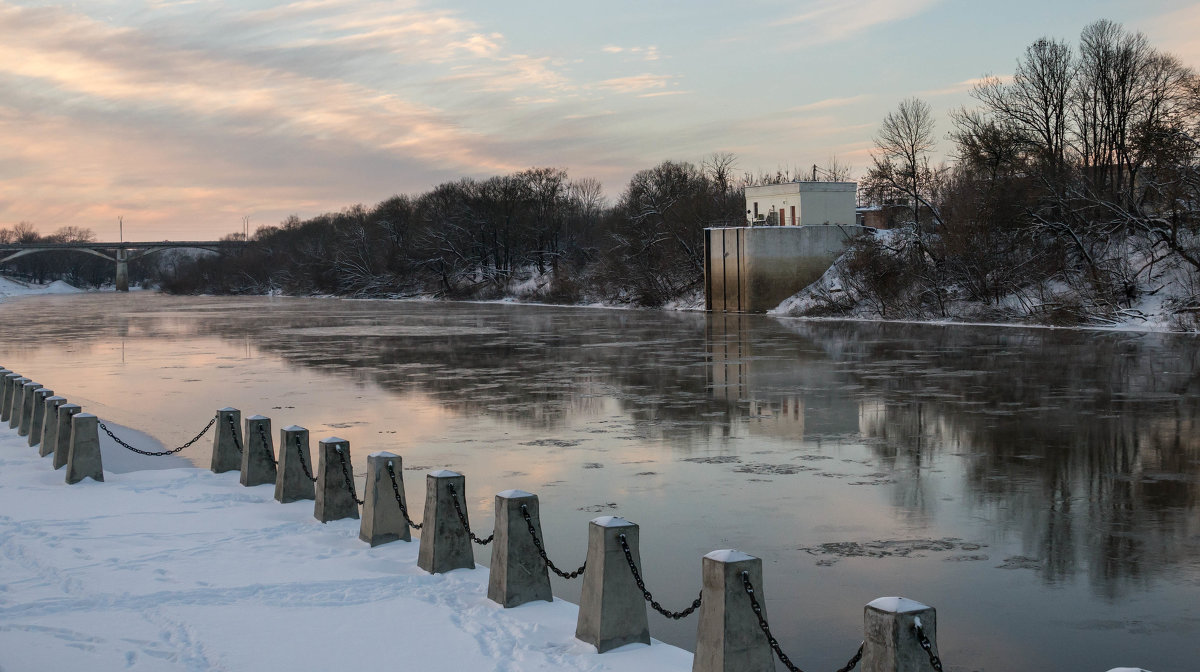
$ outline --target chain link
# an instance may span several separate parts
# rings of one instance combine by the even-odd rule
[[[265,432],[263,423],[259,423],[257,426],[258,433],[265,451],[273,466],[278,467],[278,463],[268,437]]]
[[[931,667],[937,672],[944,672],[940,658],[933,651],[931,642],[925,634],[924,630],[919,621],[913,625],[920,645],[928,655]]]
[[[400,493],[397,479],[392,462],[388,461],[386,467],[390,477],[394,494],[400,510],[407,524],[414,530],[420,530],[424,524],[414,523],[409,515],[403,498]]]
[[[232,414],[227,417],[230,428],[232,440],[237,451],[241,456],[243,453],[243,447]]]
[[[495,531],[485,539],[478,538],[471,530],[467,522],[466,518],[458,501],[456,491],[453,485],[448,483],[447,486],[456,512],[459,519],[471,540],[478,545],[485,545],[489,544],[494,540]]]
[[[572,579],[576,578],[582,574],[586,567],[586,560],[577,570],[568,573],[561,570],[549,559],[541,541],[538,536],[531,517],[526,505],[522,503],[520,510],[524,519],[527,524],[528,530],[540,557],[547,567],[557,575],[566,579]]]
[[[106,427],[104,423],[99,423],[98,426],[112,439],[119,445],[135,453],[147,456],[163,456],[175,454],[189,447],[206,434],[216,421],[217,417],[215,414],[213,417],[200,433],[190,440],[182,445],[171,450],[154,452],[155,451],[145,451],[138,449],[117,437],[113,432]]]
[[[790,672],[802,672],[782,650],[777,640],[772,634],[761,607],[755,595],[754,589],[749,577],[749,572],[743,571],[741,575],[744,589],[750,600],[752,609],[757,619],[760,628],[766,637],[771,648],[779,659]],[[860,644],[857,651],[843,667],[836,672],[849,672],[855,668],[862,658],[865,642]]]
[[[348,469],[346,458],[341,447],[340,445],[334,449],[339,458],[341,465],[341,469],[350,494],[355,503],[359,505],[364,505],[364,500],[358,499],[352,477]]]
[[[314,483],[318,480],[312,473],[305,459],[304,453],[301,440],[299,434],[295,434],[295,443],[298,455],[300,465],[305,476],[307,478]]]
[[[655,611],[668,618],[678,620],[688,616],[701,606],[702,593],[692,602],[690,606],[679,612],[672,612],[662,607],[658,602],[654,600],[652,595],[646,588],[640,573],[635,564],[625,534],[620,534],[618,538],[630,569],[637,585],[645,599]]]

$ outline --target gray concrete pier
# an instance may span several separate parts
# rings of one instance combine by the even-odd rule
[[[929,669],[929,657],[920,644],[915,627],[919,622],[932,645],[933,652],[937,654],[936,635],[936,613],[934,608],[903,597],[885,597],[874,600],[864,608],[864,638],[863,657],[860,664],[860,672],[924,672]]]
[[[0,421],[7,422],[9,418],[9,410],[11,405],[12,385],[12,381],[21,376],[20,375],[8,369],[0,369]]]
[[[66,466],[69,458],[73,416],[81,412],[82,408],[78,404],[64,403],[57,408],[56,439],[54,450],[53,467],[56,470]]]
[[[67,401],[63,396],[49,396],[44,401],[42,432],[39,450],[39,455],[43,457],[53,454],[57,447],[58,426],[57,409]]]
[[[42,437],[45,413],[46,408],[45,401],[48,398],[54,396],[54,391],[43,387],[35,391],[34,396],[32,401],[33,405],[28,436],[28,446],[34,447],[39,445]]]
[[[529,525],[525,520],[521,507],[525,506],[538,537],[542,538],[539,514],[539,503],[536,495],[520,490],[507,490],[495,495],[495,535],[492,548],[488,593],[488,598],[507,608],[514,607],[532,601],[553,601],[548,569],[542,560],[529,532]]]
[[[211,460],[211,469],[215,474],[240,469],[241,463],[241,447],[245,445],[241,433],[241,412],[237,409],[228,407],[217,410],[216,430]]]
[[[450,485],[459,493],[465,493],[465,477],[451,470],[437,470],[426,475],[426,497],[418,557],[418,567],[430,573],[442,573],[461,568],[473,569],[475,564],[469,535],[456,513],[450,491]],[[460,502],[464,515],[469,524],[469,515],[464,502]]]
[[[8,374],[6,377],[8,386],[3,407],[4,411],[4,420],[8,422],[10,428],[16,428],[19,418],[20,398],[23,384],[31,380],[18,374]]]
[[[397,477],[397,487],[401,500],[405,500],[402,479],[402,462],[401,457],[390,452],[377,452],[369,455],[367,459],[367,475],[363,498],[364,502],[360,530],[360,539],[373,547],[398,540],[411,541],[409,527],[400,509],[388,470],[389,463]]]
[[[624,534],[636,567],[641,571],[638,526],[620,517],[607,516],[594,519],[589,523],[588,548],[575,637],[595,647],[601,653],[631,643],[650,643],[645,601],[633,577],[619,539],[620,535]]]
[[[281,429],[281,433],[274,498],[281,503],[315,499],[315,488],[313,480],[305,472],[305,464],[311,474],[313,467],[309,445],[309,433],[307,429],[294,425]]]
[[[65,479],[67,484],[74,484],[88,477],[100,482],[104,481],[102,462],[99,441],[98,416],[86,413],[77,413],[71,419],[71,438]]]
[[[768,640],[759,626],[743,582],[742,573],[747,572],[765,618],[766,608],[763,592],[762,559],[734,550],[718,550],[705,555],[702,560],[702,601],[698,616],[697,643],[692,668],[693,672],[775,672],[774,656]]]
[[[40,384],[35,382],[26,382],[23,386],[23,393],[22,393],[18,431],[19,436],[29,436],[35,404],[36,392],[44,387]]]
[[[264,416],[254,415],[245,420],[245,441],[240,463],[240,483],[244,486],[254,486],[262,484],[276,483],[277,477],[274,448],[271,442],[271,419]]]
[[[319,456],[314,513],[314,517],[322,523],[345,518],[357,519],[360,517],[357,503],[351,493],[346,476],[353,480],[353,472],[348,441],[334,436],[318,441]],[[346,467],[344,476],[340,457],[345,459]]]

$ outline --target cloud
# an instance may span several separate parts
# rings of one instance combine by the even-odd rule
[[[838,42],[857,35],[877,26],[905,20],[923,13],[942,0],[819,0],[801,3],[805,10],[777,21],[773,25],[791,27],[789,38],[797,46],[808,46]]]
[[[639,46],[629,47],[624,47],[613,45],[606,45],[601,48],[602,52],[608,54],[619,54],[624,53],[636,56],[639,60],[650,61],[658,61],[661,57],[658,47],[653,45],[644,47]]]
[[[870,96],[864,94],[856,95],[856,96],[826,99],[792,108],[792,112],[801,112],[818,111],[848,106],[868,100]]]
[[[1004,84],[1010,83],[1014,77],[1010,74],[1005,75],[989,76],[968,79],[960,81],[945,87],[918,92],[917,96],[932,97],[959,94],[967,92],[976,86],[992,79],[998,80]]]
[[[668,75],[656,75],[647,73],[638,75],[608,79],[597,83],[599,87],[612,90],[621,93],[638,93],[654,89],[663,89],[675,77]]]
[[[1195,36],[1200,33],[1200,5],[1192,4],[1181,9],[1156,16],[1146,21],[1139,26],[1157,47],[1180,58],[1184,64],[1195,68],[1200,66],[1200,43]]]

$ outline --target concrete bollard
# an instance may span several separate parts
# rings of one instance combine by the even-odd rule
[[[596,647],[598,654],[631,643],[650,643],[646,607],[643,596],[634,579],[618,537],[624,534],[635,564],[641,571],[638,526],[620,517],[605,516],[594,519],[589,523],[588,548],[575,637]]]
[[[28,436],[30,432],[30,428],[33,414],[35,395],[36,391],[44,387],[40,384],[35,382],[28,382],[23,384],[23,394],[22,392],[18,432],[18,436]]]
[[[39,450],[39,455],[44,457],[55,453],[57,446],[58,426],[57,409],[67,401],[63,396],[49,396],[44,401],[42,431]]]
[[[43,387],[35,391],[32,401],[33,405],[28,436],[28,444],[31,448],[40,444],[43,432],[44,418],[46,408],[45,401],[48,398],[54,396],[54,391]]]
[[[102,483],[104,480],[98,432],[98,416],[86,413],[77,413],[71,419],[71,433],[69,453],[67,464],[66,484],[74,484],[88,477]]]
[[[309,443],[309,433],[307,429],[293,425],[281,430],[281,435],[274,498],[281,503],[289,503],[294,501],[315,499],[314,483],[310,477],[313,463],[310,456]]]
[[[353,472],[348,441],[334,436],[319,441],[319,456],[314,513],[314,517],[323,523],[339,519],[348,518],[359,519],[358,504],[352,495],[346,476],[353,480]],[[342,458],[346,462],[345,476],[342,467]]]
[[[19,421],[20,398],[23,384],[31,380],[16,374],[11,374],[5,378],[10,378],[8,391],[4,405],[4,418],[9,424],[9,428],[16,428]]]
[[[241,456],[240,469],[241,473],[240,482],[243,486],[253,486],[275,482],[277,477],[274,448],[271,442],[271,422],[269,418],[259,415],[255,415],[246,419],[244,449]]]
[[[697,629],[697,643],[692,668],[692,672],[775,672],[775,663],[769,642],[759,626],[741,574],[746,571],[765,618],[766,606],[763,595],[762,559],[734,550],[718,550],[705,555],[702,560],[702,590]]]
[[[213,473],[220,473],[240,469],[242,448],[245,445],[241,433],[241,415],[240,410],[228,407],[217,410],[216,430],[210,468]]]
[[[929,655],[922,648],[916,632],[916,624],[920,624],[932,647],[933,653],[937,654],[936,635],[936,613],[934,608],[902,597],[883,597],[873,601],[864,608],[865,637],[860,672],[922,672],[930,668]]]
[[[488,593],[488,598],[507,608],[514,607],[534,600],[553,601],[547,565],[541,558],[529,532],[530,523],[541,540],[539,502],[536,495],[520,490],[507,490],[495,495],[495,535],[492,547]],[[527,523],[521,510],[522,504],[527,508],[531,522]]]
[[[373,547],[397,540],[412,541],[409,527],[396,500],[396,490],[407,507],[404,495],[402,476],[402,458],[390,452],[377,452],[369,455],[367,459],[368,465],[364,496],[363,515],[360,527],[360,539]],[[391,477],[388,471],[389,463],[396,475],[397,489],[393,489]]]
[[[20,377],[20,375],[8,369],[0,369],[0,421],[7,421],[9,418],[9,409],[11,404],[12,382],[16,378]]]
[[[65,403],[58,407],[55,433],[56,439],[54,450],[53,468],[56,470],[65,466],[68,462],[72,429],[72,417],[81,412],[82,408],[76,404]]]
[[[426,497],[418,557],[418,567],[430,573],[442,573],[461,568],[473,569],[475,565],[469,535],[456,513],[449,489],[452,485],[458,493],[465,493],[465,478],[459,473],[448,470],[438,470],[426,475]],[[463,508],[464,517],[469,521],[468,511]]]

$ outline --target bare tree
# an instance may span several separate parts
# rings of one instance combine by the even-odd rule
[[[934,146],[934,123],[930,106],[920,99],[910,98],[901,102],[896,109],[885,116],[875,140],[876,151],[872,155],[873,165],[867,177],[869,188],[879,195],[898,194],[909,200],[913,210],[913,223],[919,237],[922,233],[921,218],[921,205],[928,209],[935,223],[940,223],[940,214],[931,199],[935,176],[927,161]]]

